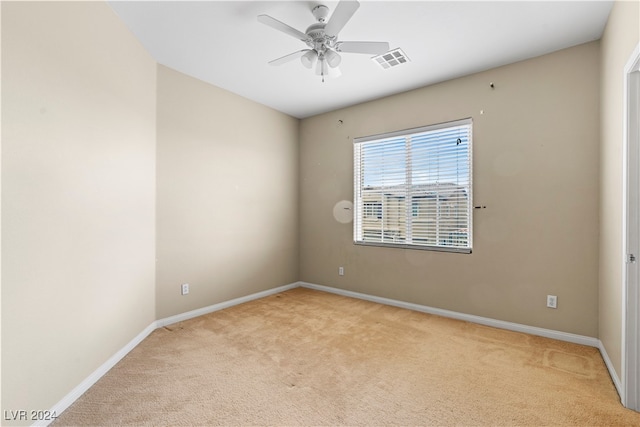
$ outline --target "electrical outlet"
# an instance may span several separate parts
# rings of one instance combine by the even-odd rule
[[[557,296],[553,295],[547,295],[547,307],[550,308],[556,309],[557,307]]]
[[[341,276],[344,276],[344,267],[340,266],[338,270],[338,274]]]
[[[187,283],[181,285],[181,295],[185,295],[189,294],[189,284]]]

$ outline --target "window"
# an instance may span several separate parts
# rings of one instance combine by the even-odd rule
[[[365,202],[363,205],[363,214],[365,218],[374,219],[382,219],[382,203],[378,202]]]
[[[463,120],[369,137],[355,138],[354,143],[354,243],[359,244],[437,250],[470,253],[472,248],[472,154],[472,119]]]

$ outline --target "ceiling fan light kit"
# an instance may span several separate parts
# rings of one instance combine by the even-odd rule
[[[317,54],[314,50],[308,49],[307,49],[305,54],[300,58],[302,63],[306,68],[311,69],[315,63],[317,59]]]
[[[335,68],[340,64],[341,60],[341,56],[333,50],[326,50],[324,55],[325,59],[329,65],[330,67]]]
[[[338,34],[360,6],[359,2],[355,0],[341,0],[328,21],[329,9],[326,5],[319,5],[315,7],[311,11],[317,22],[308,27],[304,33],[268,15],[258,15],[258,21],[264,24],[302,41],[307,45],[309,49],[305,49],[268,62],[275,66],[289,62],[299,57],[304,68],[312,69],[316,64],[316,74],[320,75],[324,81],[324,76],[336,77],[341,74],[339,68],[342,58],[338,52],[377,55],[383,54],[389,50],[389,44],[385,42],[362,42],[338,41]]]

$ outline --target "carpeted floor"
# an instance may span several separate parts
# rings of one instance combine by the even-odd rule
[[[302,288],[298,288],[156,330],[60,416],[54,425],[200,425],[509,425],[640,426],[640,414],[623,408],[597,349],[459,321]]]

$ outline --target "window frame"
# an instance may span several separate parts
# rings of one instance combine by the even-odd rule
[[[353,240],[356,245],[385,247],[471,254],[473,249],[473,118],[465,118],[458,120],[363,137],[353,138],[354,160],[354,203]],[[463,247],[440,244],[429,245],[412,243],[425,238],[415,237],[412,230],[414,221],[419,217],[420,207],[419,200],[426,200],[428,196],[414,191],[410,178],[407,179],[409,186],[405,182],[402,197],[406,201],[404,216],[405,223],[402,232],[406,233],[402,242],[365,241],[366,230],[363,224],[365,220],[365,202],[362,194],[364,189],[361,150],[362,144],[379,141],[381,146],[385,145],[385,140],[400,138],[409,138],[404,148],[412,154],[407,154],[404,163],[404,168],[412,173],[413,152],[411,146],[411,137],[417,137],[428,132],[468,126],[468,145],[467,150],[468,182],[467,186],[455,183],[460,189],[466,193],[467,205],[466,210],[468,219],[464,227],[458,230],[466,230],[467,245]],[[381,237],[391,230],[386,230],[383,223],[380,229]],[[440,238],[438,242],[447,242],[446,238]],[[441,227],[437,226],[435,230],[438,235]],[[399,209],[397,218],[403,218]],[[437,210],[447,207],[438,205]],[[451,235],[451,239],[460,238]],[[438,158],[439,164],[444,160]],[[384,190],[381,194],[384,201]],[[385,218],[384,207],[382,217]],[[407,197],[411,199],[406,202]],[[436,220],[440,221],[441,217]]]

